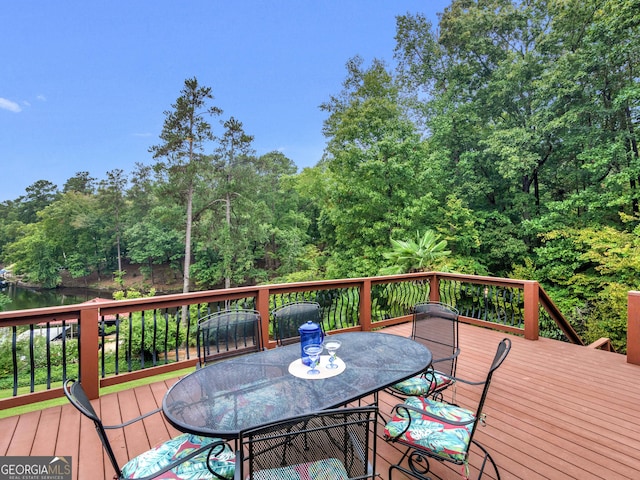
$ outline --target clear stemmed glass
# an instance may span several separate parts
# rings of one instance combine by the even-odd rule
[[[336,356],[336,351],[341,347],[341,341],[329,338],[325,340],[324,345],[330,356],[329,359],[329,363],[326,368],[331,369],[339,368],[335,362]]]
[[[321,372],[316,367],[318,363],[318,360],[323,349],[323,346],[318,344],[311,344],[304,347],[304,353],[310,358],[311,362],[311,369],[307,371],[307,374],[316,375]]]

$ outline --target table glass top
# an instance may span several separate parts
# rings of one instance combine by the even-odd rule
[[[224,360],[199,369],[180,380],[167,393],[163,401],[163,410],[169,421],[181,431],[233,439],[242,430],[289,417],[340,406],[368,395],[421,372],[431,363],[431,352],[424,346],[405,337],[389,334],[370,332],[351,332],[334,335],[343,342],[336,355],[347,365],[343,372],[329,378],[315,379],[300,378],[289,373],[290,364],[300,358],[300,344],[295,344]],[[327,368],[325,356],[318,369]]]

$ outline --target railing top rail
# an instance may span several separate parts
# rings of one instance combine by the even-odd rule
[[[367,282],[378,284],[419,279],[439,278],[472,283],[522,288],[531,281],[494,277],[438,272],[421,272],[409,274],[302,282],[255,286],[172,294],[153,297],[121,300],[105,300],[98,302],[89,301],[81,304],[4,312],[0,312],[0,326],[6,326],[78,318],[81,312],[86,310],[99,309],[102,315],[108,315],[160,308],[180,307],[186,304],[204,303],[238,299],[258,296],[259,292],[266,289],[271,295],[293,292],[355,287]]]
[[[564,317],[542,286],[539,286],[540,298],[540,303],[542,306],[556,323],[568,339],[573,343],[584,346],[585,344],[579,335]]]
[[[537,283],[536,281],[530,280],[513,279],[500,277],[481,276],[468,274],[464,274],[444,272],[421,272],[364,278],[352,279],[359,281],[369,280],[373,284],[386,283],[396,281],[404,281],[414,279],[437,277],[439,280],[444,278],[455,281],[463,281],[469,283],[494,285],[499,286],[504,286],[516,288],[524,288],[524,284]]]
[[[83,309],[78,305],[68,305],[70,306],[50,307],[0,312],[0,327],[18,325],[23,325],[33,323],[40,323],[64,320],[70,320],[77,319]]]
[[[445,278],[464,281],[469,283],[494,285],[499,286],[505,286],[517,288],[523,288],[527,284],[533,284],[538,282],[531,280],[527,280],[504,278],[500,277],[480,276],[474,275],[439,272],[431,272],[430,275],[434,275],[440,279]]]

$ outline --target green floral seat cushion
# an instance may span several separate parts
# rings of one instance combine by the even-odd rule
[[[471,436],[475,414],[469,410],[442,402],[437,402],[425,397],[409,397],[403,404],[425,411],[424,413],[400,409],[395,411],[394,416],[385,427],[384,433],[387,438],[397,440],[420,449],[429,451],[437,456],[459,462],[465,462]],[[440,421],[433,418],[429,415],[434,415],[447,419],[457,421],[470,421],[467,425],[460,426],[444,424]],[[409,427],[406,432],[402,433],[409,422]],[[406,416],[408,411],[411,419]]]
[[[222,429],[234,430],[239,425],[260,425],[265,417],[274,418],[287,415],[288,409],[286,403],[282,401],[281,390],[267,386],[260,386],[253,389],[248,389],[232,398],[215,399],[212,407],[206,412],[210,417],[208,421]]]
[[[349,477],[342,462],[334,458],[330,458],[317,461],[274,469],[262,470],[254,473],[252,479],[255,480],[348,480]]]
[[[454,380],[437,371],[433,371],[426,374],[424,373],[413,377],[393,385],[392,388],[406,395],[413,395],[417,396],[430,394],[440,390],[454,383]]]
[[[123,478],[135,478],[150,475],[174,461],[206,445],[220,440],[216,438],[204,437],[191,434],[182,434],[161,444],[129,461],[122,469]],[[206,466],[208,450],[205,451],[186,461],[170,471],[156,478],[164,479],[185,480],[208,479],[215,479]],[[217,446],[209,460],[213,470],[225,479],[232,479],[235,471],[235,455],[232,449],[226,443],[223,448]]]

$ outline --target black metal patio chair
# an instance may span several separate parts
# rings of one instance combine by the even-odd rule
[[[96,413],[80,383],[70,378],[63,385],[64,394],[73,406],[92,421],[106,453],[115,471],[114,479],[135,478],[141,480],[156,478],[188,479],[192,478],[224,480],[233,478],[235,467],[235,452],[224,440],[184,433],[164,442],[128,461],[124,466],[120,467],[117,461],[105,430],[123,428],[161,411],[160,408],[149,412],[118,425],[104,425]]]
[[[416,341],[426,346],[431,350],[433,357],[432,365],[424,372],[416,376],[392,386],[387,391],[393,395],[402,398],[409,396],[430,396],[437,400],[442,400],[444,391],[455,384],[457,361],[460,351],[458,344],[459,331],[458,312],[454,307],[440,302],[422,302],[414,306],[411,338]],[[455,388],[451,399],[455,404]]]
[[[273,310],[272,314],[274,321],[274,335],[278,345],[281,346],[295,343],[300,341],[299,327],[309,321],[320,324],[322,319],[321,314],[321,307],[319,303],[307,301],[300,301],[286,304]]]
[[[394,470],[399,470],[420,480],[429,480],[430,464],[429,459],[462,465],[465,470],[464,478],[468,477],[469,470],[468,461],[470,448],[472,444],[478,447],[484,455],[479,467],[478,479],[482,478],[487,462],[492,465],[498,480],[500,479],[498,467],[486,448],[475,440],[478,424],[486,425],[483,409],[493,375],[502,364],[510,351],[511,339],[505,338],[499,344],[485,380],[481,381],[471,381],[457,378],[458,382],[483,388],[477,406],[472,410],[457,405],[436,401],[431,398],[421,396],[407,398],[403,404],[396,405],[392,411],[392,418],[386,425],[384,431],[385,438],[389,441],[404,445],[407,449],[398,463],[390,466],[389,473],[390,480]]]
[[[263,349],[261,330],[261,317],[259,311],[246,309],[237,309],[235,310],[225,310],[211,314],[199,319],[197,339],[198,367],[203,366],[211,362],[232,356],[258,351]]]
[[[240,448],[236,455],[235,480],[324,480],[371,479],[375,478],[375,454],[376,442],[375,427],[377,407],[358,407],[327,410],[310,415],[301,416],[280,421],[242,432],[240,436]]]

